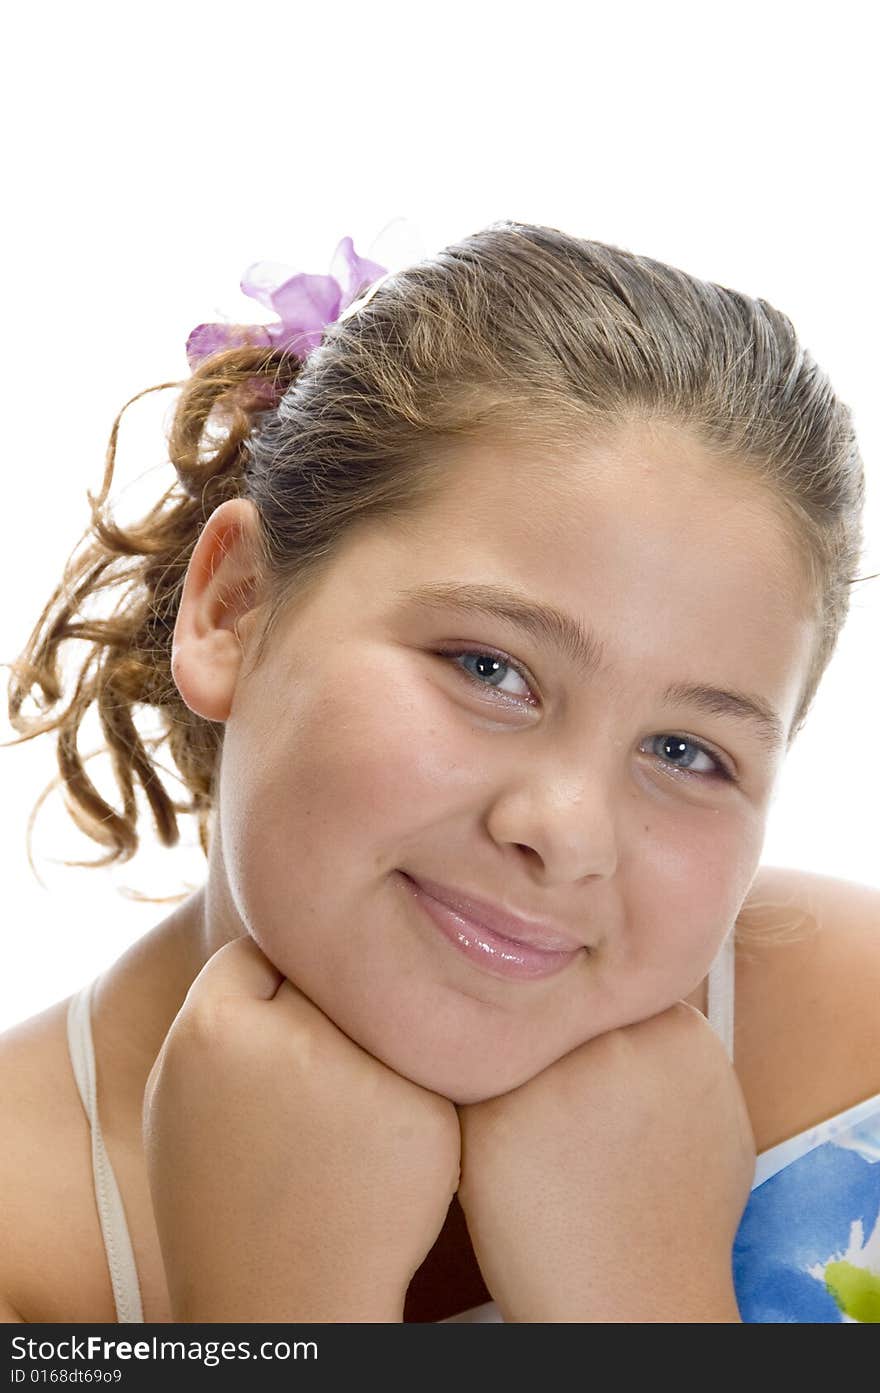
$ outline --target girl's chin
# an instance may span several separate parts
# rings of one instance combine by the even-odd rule
[[[547,1061],[520,1070],[515,1074],[508,1072],[504,1074],[487,1068],[476,1073],[470,1068],[464,1077],[459,1066],[445,1071],[437,1069],[436,1064],[429,1074],[422,1070],[413,1071],[392,1063],[389,1067],[419,1086],[446,1098],[457,1106],[476,1104],[512,1091],[526,1083],[547,1068],[552,1061]]]

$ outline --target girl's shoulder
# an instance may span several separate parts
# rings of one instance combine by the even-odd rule
[[[748,918],[750,941],[737,946],[736,969],[734,1062],[747,1101],[759,1153],[880,1093],[880,887],[790,868],[762,867],[754,886]]]
[[[67,998],[0,1034],[0,1127],[5,1141],[0,1154],[0,1295],[24,1321],[76,1322],[115,1321],[115,1310],[93,1190],[90,1131],[74,1078],[67,1045]]]

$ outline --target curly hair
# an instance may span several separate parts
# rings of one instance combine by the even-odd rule
[[[168,440],[175,479],[137,525],[118,526],[107,509],[121,412],[111,434],[102,489],[89,497],[91,521],[17,660],[10,665],[9,716],[22,741],[57,730],[57,759],[67,808],[79,828],[109,853],[91,866],[129,860],[139,846],[135,780],[149,802],[159,842],[170,847],[179,841],[178,814],[195,814],[206,856],[224,728],[189,711],[171,675],[172,636],[187,568],[202,527],[218,505],[234,496],[251,499],[259,516],[261,561],[270,594],[257,662],[285,605],[318,580],[352,529],[414,510],[441,484],[444,450],[459,440],[507,435],[567,447],[641,419],[687,427],[722,467],[761,484],[803,559],[816,617],[816,644],[790,737],[800,730],[843,627],[863,542],[864,473],[849,410],[798,338],[789,319],[772,305],[629,251],[543,226],[499,221],[388,278],[358,311],[327,327],[320,345],[304,360],[263,348],[234,348],[205,359],[187,381],[148,389],[181,388]],[[111,807],[89,777],[76,741],[83,716],[95,703],[122,804]],[[176,803],[161,778],[155,752],[165,743],[192,801]],[[58,677],[59,648],[71,638],[86,644],[72,691]],[[138,706],[158,712],[161,734],[149,740],[134,721]],[[88,601],[105,590],[117,597],[110,616],[88,615]],[[33,689],[40,714],[27,716],[21,707]]]

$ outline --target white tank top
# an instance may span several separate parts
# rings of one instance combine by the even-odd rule
[[[91,1131],[93,1177],[96,1202],[108,1264],[118,1323],[142,1323],[144,1319],[137,1271],[123,1203],[101,1132],[96,1095],[96,1074],[91,1024],[92,980],[70,999],[67,1020],[68,1042],[73,1071]],[[732,932],[725,941],[710,971],[708,979],[707,1018],[726,1046],[729,1057],[733,1060],[734,972],[734,942]],[[482,1322],[502,1321],[495,1302],[488,1302],[451,1317],[446,1320]]]

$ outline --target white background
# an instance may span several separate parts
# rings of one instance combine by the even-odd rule
[[[16,657],[89,518],[85,490],[98,491],[108,428],[121,403],[143,387],[185,375],[185,336],[201,320],[261,318],[237,288],[242,270],[264,257],[323,273],[339,238],[349,232],[362,254],[391,218],[407,218],[429,252],[500,217],[545,223],[671,262],[695,274],[764,297],[785,311],[854,412],[869,479],[868,546],[861,573],[880,570],[877,358],[876,75],[871,6],[792,4],[470,4],[330,6],[311,16],[295,4],[236,6],[155,1],[149,5],[21,5],[6,28],[3,315],[3,544],[0,548],[0,662]],[[25,829],[29,811],[55,770],[52,736],[0,752],[0,1029],[67,995],[115,958],[165,911],[120,895],[120,886],[159,896],[202,881],[203,865],[192,826],[180,851],[152,847],[146,818],[144,852],[114,873],[62,867],[62,858],[93,859],[101,853],[73,829],[56,792],[42,808],[33,836],[39,883],[26,862]],[[880,580],[855,589],[852,617],[772,806],[763,860],[880,885],[876,801],[880,764],[877,735]],[[171,396],[135,406],[122,435],[115,493],[121,519],[142,512],[170,483],[161,433]],[[97,748],[97,727],[86,725],[81,749]],[[11,738],[3,701],[0,738]]]

